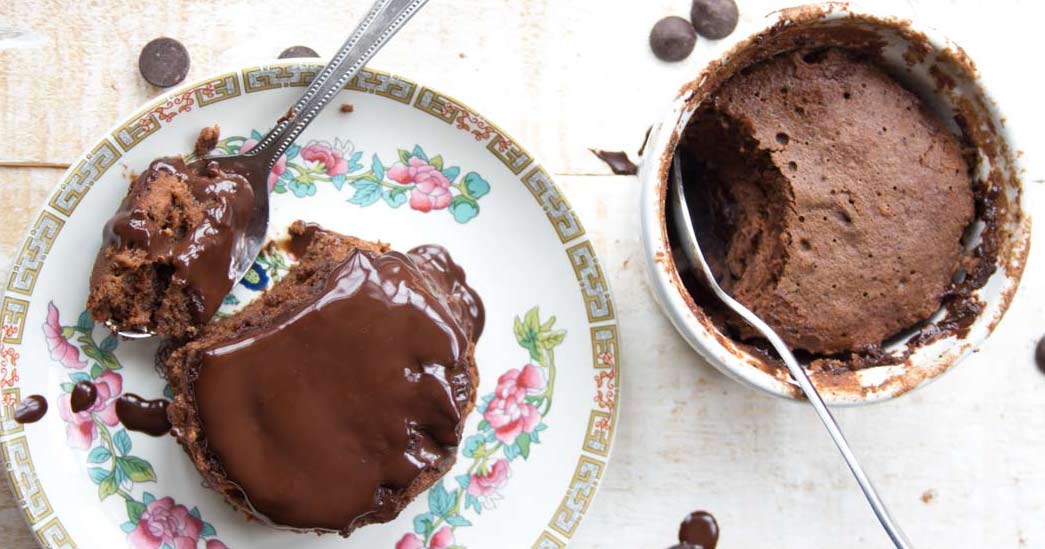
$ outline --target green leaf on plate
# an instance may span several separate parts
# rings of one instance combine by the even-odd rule
[[[128,518],[130,522],[137,523],[146,509],[146,504],[130,499],[125,502]]]

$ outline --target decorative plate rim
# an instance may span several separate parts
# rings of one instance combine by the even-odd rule
[[[532,547],[565,548],[594,499],[610,460],[620,407],[620,335],[611,290],[586,232],[565,196],[538,160],[502,129],[455,98],[404,77],[367,66],[343,89],[379,95],[407,104],[466,131],[474,124],[480,129],[471,132],[477,141],[488,140],[485,148],[507,167],[535,198],[558,236],[579,284],[587,316],[596,384],[596,397],[609,401],[608,412],[591,408],[575,469],[558,505]],[[60,231],[94,183],[123,156],[179,114],[200,109],[243,94],[291,86],[306,86],[323,64],[293,59],[216,72],[179,86],[148,101],[106,131],[64,171],[27,227],[22,243],[12,263],[0,306],[0,351],[13,350],[16,357],[9,365],[17,373],[17,351],[22,345],[26,317],[35,287],[36,277]],[[41,547],[77,547],[40,485],[30,453],[11,453],[18,443],[29,449],[22,426],[12,421],[13,404],[0,405],[0,463],[27,525]],[[249,76],[263,70],[295,68],[293,82],[250,84]],[[405,98],[377,90],[382,79],[407,84],[410,88]],[[0,386],[0,394],[18,397],[21,381],[17,379]],[[34,499],[42,500],[45,510],[34,517],[25,502]],[[29,485],[18,481],[19,469],[32,475]],[[7,352],[0,352],[4,369],[8,368]],[[587,492],[575,488],[579,484],[591,486]],[[597,428],[600,419],[607,428]]]

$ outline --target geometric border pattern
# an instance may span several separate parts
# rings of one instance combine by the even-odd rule
[[[12,291],[30,297],[48,251],[64,225],[63,217],[69,217],[96,181],[122,156],[119,150],[129,151],[179,113],[200,108],[246,93],[285,87],[306,87],[322,67],[317,64],[288,63],[249,68],[193,84],[184,91],[158,99],[111,134],[117,145],[105,139],[69,172],[47,203],[55,212],[44,209],[31,230],[13,266],[0,313],[4,326],[16,326],[15,334],[4,338],[4,344],[20,344],[29,302],[11,295]],[[593,370],[611,370],[614,377],[619,376],[619,343],[609,288],[590,243],[584,239],[585,229],[546,171],[534,162],[533,157],[502,130],[454,98],[390,74],[365,67],[345,88],[377,95],[417,108],[485,143],[487,150],[517,176],[544,211],[563,245],[576,276],[591,326]],[[565,494],[545,529],[533,545],[537,549],[562,549],[573,535],[590,505],[606,467],[618,411],[619,383],[615,384],[609,409],[593,407],[579,459]],[[53,510],[38,481],[25,435],[9,438],[16,430],[4,431],[5,423],[0,421],[0,457],[6,463],[7,476],[40,543],[45,547],[77,548],[57,516],[47,519]],[[611,363],[602,362],[599,356],[611,356]]]

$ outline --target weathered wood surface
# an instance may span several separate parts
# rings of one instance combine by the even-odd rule
[[[769,398],[739,386],[701,362],[676,335],[649,297],[638,235],[638,183],[634,177],[615,177],[585,150],[590,147],[635,151],[643,134],[682,83],[729,45],[702,41],[691,58],[674,66],[658,63],[647,53],[646,38],[651,24],[664,15],[687,13],[686,0],[437,0],[375,59],[374,66],[409,76],[452,95],[490,117],[544,160],[585,221],[614,290],[624,341],[622,414],[612,464],[574,544],[579,548],[658,547],[671,543],[680,518],[697,507],[714,511],[723,527],[722,547],[886,547],[874,519],[813,415],[802,406]],[[920,547],[1045,547],[1045,379],[1033,366],[1033,345],[1045,331],[1045,254],[1035,249],[1016,301],[995,335],[969,361],[930,387],[897,401],[867,408],[839,410],[836,414],[900,522]],[[34,49],[0,50],[0,163],[69,163],[123,115],[159,92],[137,77],[136,60],[140,47],[159,34],[183,40],[194,59],[189,78],[274,56],[287,46],[304,43],[325,54],[333,51],[368,4],[368,0],[298,2],[232,0],[219,3],[183,0],[142,7],[138,1],[80,2],[5,0],[0,3],[0,27],[30,28],[45,39]],[[897,15],[928,21],[963,45],[976,60],[1020,139],[1029,168],[1027,191],[1035,213],[1045,212],[1041,151],[1045,116],[1039,104],[1043,81],[1035,59],[1042,9],[1034,2],[885,1]],[[0,167],[0,280],[4,278],[27,226],[62,171],[54,168]],[[0,548],[27,549],[36,546],[5,486],[0,492]],[[765,13],[787,4],[770,0],[741,0],[742,26],[734,38],[754,30]],[[1039,221],[1034,240],[1045,243],[1045,230]]]

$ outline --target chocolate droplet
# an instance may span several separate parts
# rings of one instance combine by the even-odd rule
[[[71,395],[70,404],[71,410],[75,413],[83,412],[91,408],[95,403],[97,396],[97,390],[95,385],[89,381],[79,381],[73,388]]]
[[[306,46],[297,45],[288,48],[279,54],[278,58],[282,59],[289,58],[296,58],[319,57],[318,53]]]
[[[161,436],[167,434],[172,427],[167,415],[167,407],[169,403],[166,399],[147,400],[135,394],[128,393],[121,396],[116,402],[116,414],[121,423],[129,430],[141,432],[154,436]]]
[[[617,175],[634,175],[638,173],[638,168],[628,157],[627,153],[620,151],[607,151],[596,149],[590,149],[592,153],[608,165],[613,173]]]
[[[144,46],[139,57],[139,70],[145,80],[156,87],[169,87],[180,83],[187,75],[190,63],[189,55],[186,49],[179,41],[166,37],[162,37],[153,40]]]
[[[674,62],[684,59],[691,53],[694,48],[697,37],[696,32],[691,24],[683,18],[675,16],[671,16],[662,19],[656,23],[651,32],[649,40],[652,51],[661,60]]]
[[[714,516],[705,511],[695,511],[687,516],[682,523],[679,530],[679,539],[680,543],[700,546],[706,549],[715,549],[718,541],[719,533],[719,528]]]
[[[1035,355],[1037,364],[1040,370],[1045,374],[1045,335],[1039,341],[1037,346]]]
[[[691,9],[691,22],[697,33],[709,39],[721,39],[731,34],[738,24],[739,17],[738,8],[735,0],[694,0]]]
[[[40,420],[46,413],[48,409],[48,404],[44,396],[38,395],[30,395],[17,404],[14,411],[14,417],[15,421],[21,424],[33,423]]]

